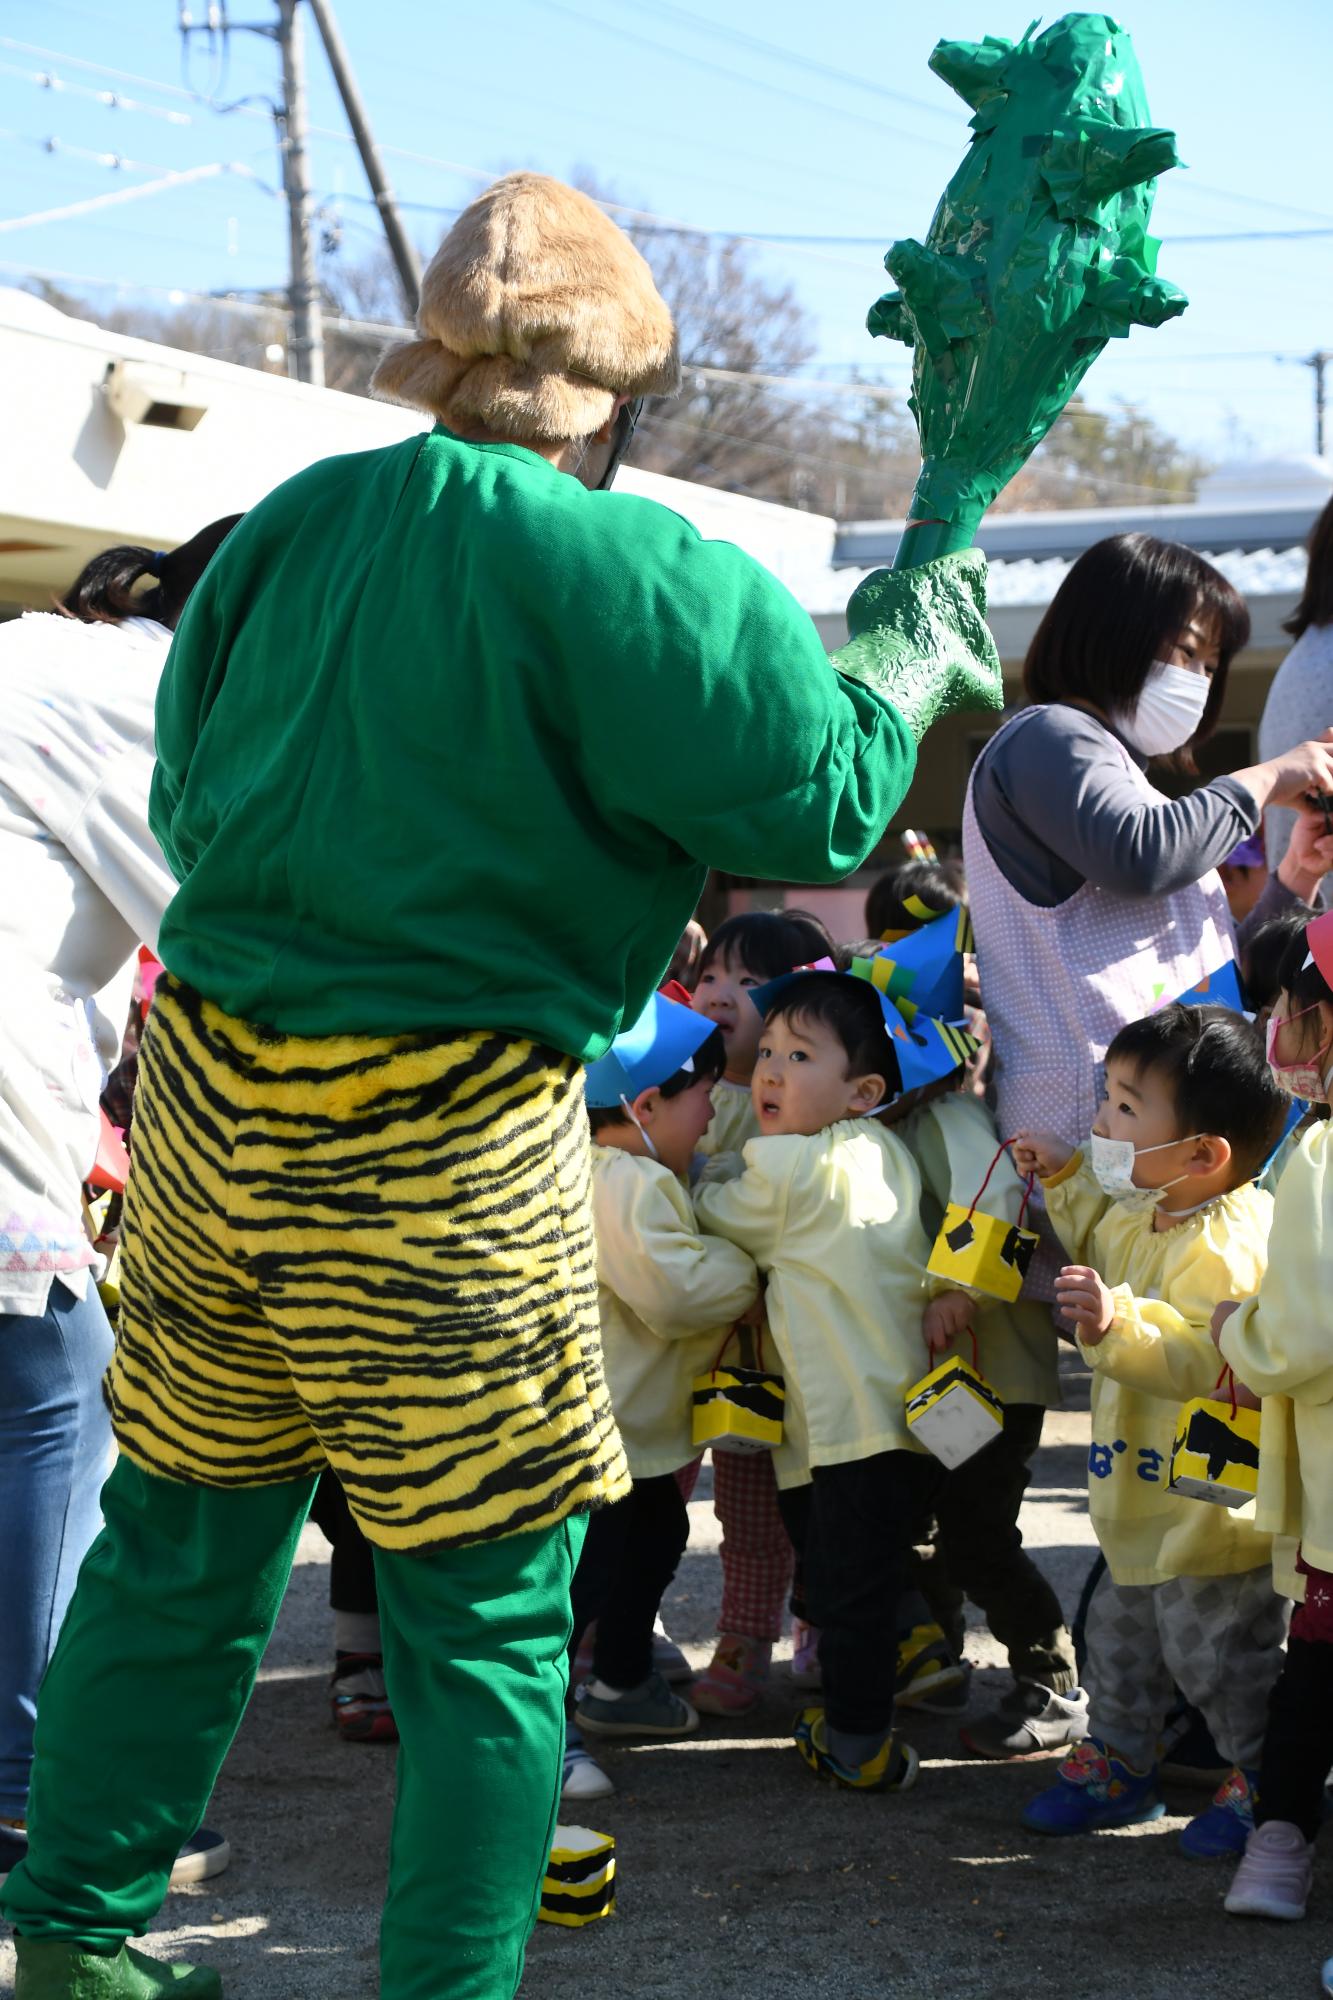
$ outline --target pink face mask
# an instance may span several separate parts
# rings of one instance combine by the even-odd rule
[[[1328,1073],[1321,1064],[1329,1055],[1329,1043],[1316,1051],[1316,1060],[1305,1059],[1294,1063],[1281,1063],[1276,1054],[1276,1037],[1281,1028],[1317,1011],[1316,1003],[1283,1020],[1275,1015],[1270,1017],[1267,1030],[1266,1053],[1268,1064],[1278,1087],[1291,1096],[1307,1100],[1322,1101],[1327,1097],[1326,1080]]]

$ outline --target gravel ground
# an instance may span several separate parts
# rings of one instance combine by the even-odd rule
[[[584,2000],[594,1994],[680,2000],[707,1993],[747,2000],[775,1989],[808,2000],[865,2000],[865,1995],[948,2000],[1173,2000],[1211,1992],[1235,2000],[1316,1995],[1318,1962],[1333,1946],[1333,1894],[1322,1862],[1306,1925],[1239,1923],[1220,1909],[1230,1868],[1186,1862],[1174,1838],[1201,1794],[1169,1786],[1169,1817],[1146,1827],[1079,1840],[1042,1842],[1022,1832],[1017,1815],[1026,1796],[1052,1775],[1049,1761],[997,1767],[965,1758],[952,1721],[916,1716],[905,1730],[924,1758],[920,1785],[903,1798],[850,1797],[814,1783],[799,1765],[786,1730],[800,1698],[788,1680],[785,1645],[762,1711],[739,1724],[710,1720],[685,1743],[606,1752],[618,1795],[586,1809],[586,1818],[617,1838],[619,1901],[616,1917],[578,1932],[539,1924],[529,1955],[522,2000]],[[151,1940],[160,1955],[207,1961],[223,1971],[227,2000],[371,2000],[376,1992],[375,1939],[393,1794],[393,1752],[340,1745],[328,1725],[324,1689],[330,1654],[325,1544],[309,1529],[254,1699],[219,1784],[210,1818],[229,1834],[236,1858],[221,1878],[168,1897]],[[1050,1419],[1023,1528],[1072,1608],[1093,1548],[1082,1497],[1088,1419],[1077,1406]],[[692,1509],[692,1543],[666,1607],[668,1624],[697,1666],[707,1659],[720,1582],[706,1472]],[[969,1636],[975,1709],[1004,1686],[994,1642],[981,1626]],[[12,1991],[12,1952],[0,1947],[0,1991]]]

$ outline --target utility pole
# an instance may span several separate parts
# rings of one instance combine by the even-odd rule
[[[321,303],[311,235],[311,198],[307,144],[303,34],[297,0],[278,0],[280,20],[277,35],[282,58],[283,96],[279,121],[283,150],[283,172],[289,212],[291,336],[289,347],[295,378],[321,388],[324,384],[324,353]]]
[[[1333,352],[1318,350],[1302,363],[1313,370],[1315,389],[1315,451],[1321,458],[1325,452],[1326,408],[1325,369],[1333,359]]]
[[[330,0],[308,0],[324,45],[330,66],[379,213],[398,276],[407,318],[414,319],[419,302],[421,271],[415,247],[406,234],[370,126],[368,117],[342,40]]]

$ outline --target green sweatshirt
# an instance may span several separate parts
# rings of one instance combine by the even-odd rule
[[[642,497],[591,491],[520,446],[469,444],[440,429],[385,449],[322,461],[279,487],[245,516],[204,575],[180,624],[160,688],[151,823],[180,885],[160,932],[166,966],[233,1014],[295,1034],[468,1028],[507,1029],[590,1061],[646,1003],[700,894],[707,869],[834,883],[865,860],[909,787],[916,751],[910,728],[882,693],[835,670],[797,602],[755,561]]]

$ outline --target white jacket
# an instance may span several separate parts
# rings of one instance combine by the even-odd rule
[[[132,989],[137,945],[155,945],[160,918],[176,886],[147,825],[148,795],[154,757],[153,708],[171,633],[150,619],[90,625],[54,614],[28,614],[0,627],[0,1122],[0,1313],[42,1314],[55,1276],[83,1297],[94,1256],[82,1226],[80,1189],[97,1152],[99,1093],[119,1053]]]

